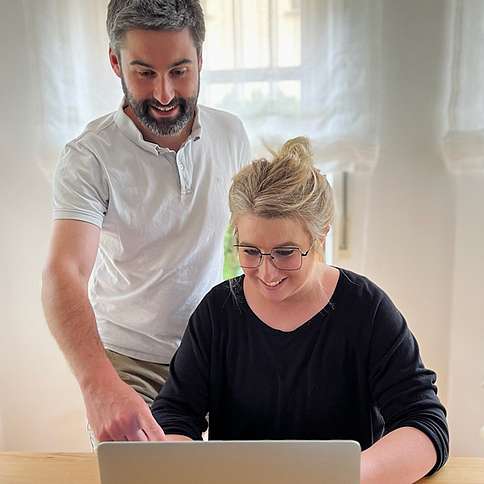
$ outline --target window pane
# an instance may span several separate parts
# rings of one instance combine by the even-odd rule
[[[209,106],[216,107],[228,110],[235,105],[234,98],[236,95],[235,88],[235,84],[231,83],[202,83],[201,87],[200,98],[201,103]]]
[[[241,116],[249,118],[262,114],[268,114],[272,113],[285,114],[292,117],[299,114],[301,110],[301,85],[300,81],[280,81],[276,82],[263,81],[259,82],[231,83],[212,83],[203,85],[200,98],[201,103],[233,112]]]
[[[204,68],[208,70],[247,69],[253,68],[286,67],[301,65],[301,15],[300,0],[205,0],[201,2],[205,12],[206,24],[206,38],[204,52]]]
[[[270,82],[248,82],[246,83],[212,83],[204,87],[204,94],[202,98],[202,102],[208,105],[221,108],[238,114],[242,116],[250,116],[268,109],[270,105]]]
[[[237,2],[239,11],[238,24],[236,27],[240,32],[240,41],[241,67],[248,68],[252,68],[269,67],[271,54],[269,24],[269,4],[270,0],[240,0]]]
[[[235,36],[233,20],[234,16],[233,2],[226,0],[206,0],[201,3],[205,13],[206,29],[206,39],[204,45],[204,69],[212,70],[233,69],[235,66]]]
[[[240,89],[241,95],[241,101],[246,104],[251,103],[257,104],[262,102],[266,102],[269,97],[270,91],[270,83],[265,81],[263,82],[249,82],[242,84]]]
[[[279,113],[285,113],[291,116],[295,116],[301,113],[301,81],[282,81],[274,83],[274,92],[273,97],[275,105],[274,109]]]
[[[277,57],[277,65],[282,67],[295,66],[300,65],[301,61],[301,16],[300,1],[290,0],[278,0],[277,3]]]

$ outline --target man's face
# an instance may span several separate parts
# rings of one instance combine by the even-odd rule
[[[126,33],[119,56],[110,50],[110,61],[115,72],[121,79],[123,90],[128,103],[142,124],[157,136],[171,136],[179,134],[194,116],[199,92],[199,75],[201,64],[189,30],[177,31],[132,30]]]

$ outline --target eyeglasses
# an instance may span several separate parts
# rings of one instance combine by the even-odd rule
[[[308,255],[314,243],[314,241],[306,252],[302,252],[300,248],[289,246],[273,248],[269,253],[262,253],[258,248],[250,246],[235,244],[234,247],[236,247],[238,251],[239,262],[241,267],[249,269],[257,268],[261,265],[263,256],[270,256],[274,266],[279,269],[288,271],[301,269],[302,263],[302,258]]]

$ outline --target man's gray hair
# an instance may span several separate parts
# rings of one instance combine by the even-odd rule
[[[205,36],[205,25],[203,12],[199,0],[109,0],[106,25],[111,47],[115,53],[119,54],[123,39],[127,31],[137,29],[147,30],[178,31],[189,28],[198,54],[200,57]]]

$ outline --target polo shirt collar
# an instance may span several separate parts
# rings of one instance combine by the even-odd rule
[[[191,133],[188,139],[193,139],[193,141],[196,141],[200,139],[202,135],[202,126],[199,106],[197,105],[195,109],[195,115]]]
[[[114,116],[115,123],[125,136],[141,148],[152,153],[157,154],[160,150],[167,150],[167,148],[159,146],[158,144],[147,141],[144,139],[142,134],[129,116],[125,113],[124,109],[127,105],[126,99],[124,97],[119,107]],[[198,106],[196,106],[194,121],[192,126],[192,130],[186,141],[182,145],[182,147],[192,141],[197,141],[201,138],[202,132],[202,127],[200,117],[200,110]]]

